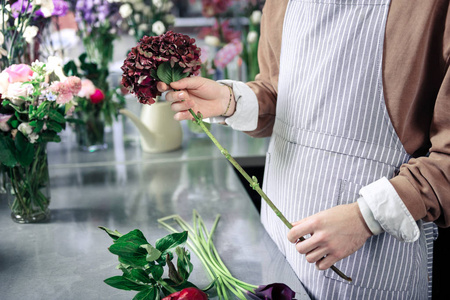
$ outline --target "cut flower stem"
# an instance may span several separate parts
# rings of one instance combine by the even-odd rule
[[[200,112],[197,114],[190,108],[189,111],[193,117],[195,121],[203,130],[217,147],[221,152],[227,159],[240,173],[249,183],[252,188],[261,196],[270,208],[274,211],[276,215],[286,226],[289,230],[293,227],[292,225],[279,210],[262,190],[259,185],[257,178],[255,176],[251,177],[248,174],[237,162],[229,153],[217,140],[214,136],[208,129],[203,122],[203,118]],[[345,280],[350,282],[353,280],[347,276],[341,271],[333,265],[330,268],[339,276]],[[299,241],[303,241],[306,239],[300,236]]]
[[[209,233],[201,216],[194,209],[193,216],[193,226],[190,225],[178,215],[172,215],[159,219],[158,222],[165,228],[173,233],[180,232],[167,222],[172,220],[184,231],[188,231],[188,238],[187,245],[196,255],[205,267],[206,271],[213,281],[216,287],[216,291],[219,299],[231,300],[228,290],[239,299],[243,300],[247,299],[245,295],[249,292],[253,293],[258,286],[243,282],[233,277],[231,273],[221,259],[213,243],[213,235],[221,215],[218,215]]]

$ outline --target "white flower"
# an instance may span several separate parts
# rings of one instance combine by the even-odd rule
[[[162,0],[152,0],[153,5],[158,8],[161,8],[163,4]]]
[[[146,5],[142,11],[143,15],[149,18],[152,18],[153,17],[153,13],[151,7],[147,6]]]
[[[4,43],[4,36],[2,32],[0,32],[0,45]]]
[[[10,83],[7,90],[4,94],[2,93],[3,98],[9,99],[13,104],[20,106],[24,101],[20,96],[25,97],[28,95],[30,84],[24,84],[21,82],[16,82],[14,83]]]
[[[220,46],[220,39],[218,37],[210,35],[206,35],[204,41],[205,39],[205,43],[209,46],[216,47]]]
[[[23,36],[25,38],[26,42],[30,44],[33,40],[34,38],[37,34],[39,30],[38,27],[33,25],[34,26],[27,26],[24,31]]]
[[[37,140],[39,137],[40,136],[36,133],[32,132],[32,133],[28,135],[29,140],[31,144],[34,144]]]
[[[166,23],[170,24],[174,24],[175,23],[175,19],[176,19],[174,15],[172,14],[168,14],[164,16],[164,21],[165,19]]]
[[[46,73],[47,75],[52,73],[52,72],[56,74],[59,78],[61,82],[62,81],[66,79],[68,77],[65,76],[62,68],[63,64],[62,58],[55,56],[49,56],[47,60],[46,69]]]
[[[250,31],[247,36],[247,42],[250,44],[257,42],[258,37],[258,33],[255,31]]]
[[[18,130],[23,133],[23,134],[27,136],[31,134],[33,131],[33,127],[27,123],[22,123],[18,126]]]
[[[0,26],[1,26],[6,23],[9,19],[9,14],[7,13],[3,13],[2,9],[1,11],[0,9]]]
[[[8,89],[9,83],[9,74],[5,71],[4,71],[0,73],[0,94],[2,94],[4,99],[4,96],[6,93]]]
[[[134,36],[135,32],[136,31],[132,28],[130,29],[129,29],[128,33],[130,36]]]
[[[143,2],[139,2],[141,3],[137,3],[133,5],[133,7],[136,12],[140,12],[143,11],[146,6],[145,5]],[[139,15],[135,15],[135,19],[136,17],[137,16]]]
[[[164,3],[162,7],[162,10],[165,12],[167,12],[171,10],[173,6],[173,2],[171,1],[167,1],[169,2]]]
[[[165,26],[164,25],[161,21],[156,21],[152,26],[152,33],[153,31],[156,35],[160,35],[163,34],[166,30]]]
[[[32,67],[35,68],[39,68],[39,69],[43,67],[44,65],[44,63],[39,61],[39,60],[36,59],[33,63],[32,61]]]
[[[34,0],[33,2],[33,6],[35,5],[39,5],[40,7],[40,9],[43,14],[45,18],[47,18],[51,16],[54,10],[54,5],[53,0]]]
[[[138,27],[139,30],[142,31],[147,31],[148,29],[148,25],[143,23],[142,25],[141,23]]]
[[[126,4],[121,5],[119,9],[119,12],[122,18],[124,18],[124,19],[128,17],[133,13],[133,9],[129,3],[124,3]]]
[[[260,10],[257,10],[253,11],[250,17],[251,22],[254,24],[260,24],[261,20],[261,18],[262,14]]]

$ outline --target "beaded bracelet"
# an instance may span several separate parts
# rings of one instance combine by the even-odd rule
[[[233,94],[233,91],[231,87],[227,85],[227,88],[228,86],[230,92],[229,101],[227,107],[225,111],[222,115],[223,116],[225,116],[228,111],[230,107],[231,102]]]

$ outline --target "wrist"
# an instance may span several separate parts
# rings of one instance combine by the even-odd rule
[[[223,89],[221,100],[222,98],[221,104],[222,102],[222,112],[221,116],[228,117],[234,114],[236,108],[236,104],[232,87],[227,85],[223,85],[222,91]]]

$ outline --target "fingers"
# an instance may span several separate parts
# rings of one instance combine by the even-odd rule
[[[174,82],[171,83],[170,86],[172,89],[177,90],[187,89],[187,90],[200,88],[205,82],[205,78],[200,77],[196,76],[198,77],[190,77],[184,78],[178,81]]]
[[[302,237],[314,232],[314,228],[312,228],[312,227],[308,219],[308,218],[292,223],[293,227],[292,228],[288,233],[287,237],[290,242],[292,243],[296,243],[300,237]]]
[[[157,87],[158,91],[162,93],[171,89],[171,87],[166,84],[165,83],[160,81],[161,82],[157,82]]]

